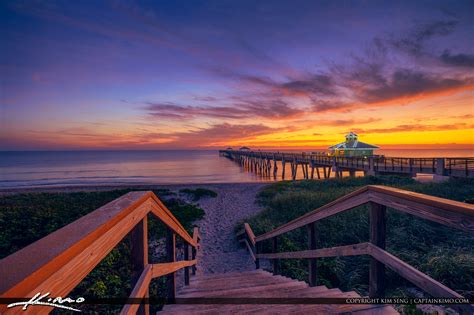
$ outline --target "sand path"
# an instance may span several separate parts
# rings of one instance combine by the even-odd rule
[[[207,274],[238,271],[254,270],[255,266],[249,254],[246,249],[240,247],[235,237],[234,229],[236,225],[246,218],[259,212],[261,208],[255,204],[255,197],[257,192],[264,184],[254,183],[256,184],[239,184],[208,187],[217,192],[218,196],[215,198],[204,198],[199,201],[200,206],[205,210],[205,215],[203,219],[196,223],[199,227],[201,237],[200,250],[197,255],[198,261],[198,273],[203,274]]]

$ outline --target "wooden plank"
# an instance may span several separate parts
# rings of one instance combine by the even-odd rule
[[[191,247],[192,255],[191,259],[194,260],[196,259],[196,249],[195,247]],[[192,275],[196,275],[196,265],[195,263],[192,267]]]
[[[172,229],[168,229],[166,239],[166,254],[168,262],[173,263],[176,261],[176,235]],[[172,301],[176,298],[176,276],[174,271],[167,274],[166,278],[167,294],[167,298]]]
[[[246,239],[244,239],[244,241],[247,247],[252,258],[255,263],[256,259],[256,258],[252,248]]]
[[[162,263],[152,264],[152,279],[163,276],[168,275],[177,271],[183,268],[192,266],[196,264],[197,260],[195,258],[194,260],[190,260],[186,261],[186,260],[174,262],[166,263]]]
[[[256,257],[255,261],[256,269],[259,269],[260,268],[260,264],[259,257],[258,257],[261,247],[261,243],[256,243],[254,249],[255,247],[255,259]]]
[[[310,250],[299,251],[291,252],[273,253],[257,254],[256,257],[263,259],[284,259],[307,258],[336,257],[337,256],[347,256],[364,255],[368,254],[368,243],[360,243],[358,244],[348,245],[329,248]]]
[[[143,271],[130,295],[130,298],[144,298],[148,291],[149,286],[152,276],[152,265],[147,265]],[[120,315],[128,315],[137,314],[141,305],[142,304],[126,304],[121,311]]]
[[[259,242],[290,231],[330,216],[353,208],[361,205],[369,201],[367,193],[368,189],[367,187],[363,187],[355,191],[337,199],[315,210],[314,210],[271,231],[256,237],[256,241]]]
[[[474,205],[466,204],[446,199],[438,198],[430,196],[408,192],[406,194],[399,190],[395,192],[393,188],[388,188],[388,192],[377,186],[376,190],[370,189],[368,196],[371,201],[407,213],[417,216],[424,219],[469,232],[474,232]]]
[[[186,266],[184,269],[184,279],[186,287],[188,284],[189,286],[189,279],[190,281],[189,274],[189,266]],[[184,259],[185,261],[189,261],[189,246],[186,242],[184,245]]]
[[[474,217],[474,205],[443,198],[428,195],[414,192],[391,187],[376,185],[371,185],[367,188],[372,192],[377,192],[398,197],[402,199],[407,200],[413,201],[446,211],[453,212],[460,214],[463,214]]]
[[[123,220],[140,207],[139,213],[143,216],[146,212],[143,208],[143,204],[149,197],[149,192],[131,192],[90,213],[20,250],[0,260],[0,291],[1,297],[9,297],[28,296],[29,292],[36,290],[39,285],[90,246],[119,223],[123,224]],[[133,223],[127,224],[129,229],[133,228]]]
[[[91,244],[78,254],[72,257],[61,257],[60,264],[57,260],[53,262],[59,265],[54,273],[45,276],[42,269],[36,272],[19,283],[14,289],[7,292],[1,297],[31,297],[40,292],[53,292],[57,296],[65,296],[85,278],[94,268],[131,230],[150,210],[149,202],[145,202],[135,209],[110,229],[99,237]],[[52,309],[48,307],[42,307],[36,309],[37,314],[48,314]],[[15,310],[12,309],[9,313],[15,314]],[[64,242],[68,238],[64,235]],[[30,257],[30,261],[36,258]],[[20,260],[17,264],[23,264]],[[18,313],[22,312],[19,307]],[[4,274],[4,270],[2,270],[2,277]],[[34,280],[30,282],[31,276]],[[40,283],[36,282],[39,278]],[[24,287],[20,286],[24,283]],[[16,272],[12,269],[11,272]]]
[[[371,207],[369,211],[370,221],[370,243],[382,249],[385,249],[386,237],[386,207],[382,205],[370,202]],[[376,298],[384,297],[385,293],[385,265],[372,257],[370,262],[369,273],[369,297]]]
[[[193,239],[196,244],[196,247],[192,246],[191,247],[191,259],[195,261],[196,257],[197,250],[199,247],[200,236],[198,227],[194,227],[193,232]],[[196,265],[195,263],[192,267],[192,275],[195,275],[196,273]]]
[[[278,251],[278,238],[276,237],[275,236],[272,240],[272,251],[273,253],[277,253]],[[273,274],[276,275],[278,274],[278,259],[274,259],[273,261],[272,259],[272,266]]]
[[[316,286],[317,278],[317,260],[314,258],[310,258],[308,261],[308,280],[310,287],[314,287]],[[316,248],[316,236],[315,223],[311,223],[307,225],[308,239],[308,246],[309,250],[315,250]]]
[[[252,245],[255,246],[256,242],[256,238],[249,224],[248,223],[244,223],[244,228]]]
[[[148,264],[148,248],[147,225],[147,217],[145,216],[133,229],[130,233],[131,251],[132,275],[132,282],[136,282],[141,275],[144,269]]]
[[[136,286],[138,281],[143,273],[148,264],[148,231],[147,227],[148,225],[147,216],[145,216],[133,229],[130,233],[131,249],[131,254],[132,274],[131,283],[132,287]],[[137,314],[144,315],[149,315],[149,304],[144,304],[142,303],[136,311]],[[148,291],[147,289],[143,297],[148,298]]]
[[[156,198],[155,202],[151,204],[151,209],[152,213],[156,216],[170,229],[177,234],[189,244],[192,246],[196,247],[197,243],[193,239],[182,226],[179,222],[163,204]]]
[[[396,257],[382,249],[374,245],[369,243],[368,251],[370,255],[392,269],[404,278],[425,291],[434,297],[459,298],[463,298],[460,294],[454,291],[440,283]]]
[[[199,229],[198,227],[194,227],[193,230],[193,239],[195,242],[197,244],[201,238],[200,239]]]

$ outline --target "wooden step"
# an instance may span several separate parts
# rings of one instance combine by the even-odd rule
[[[376,306],[373,306],[367,309],[363,309],[359,310],[356,309],[350,312],[350,314],[365,315],[399,315],[399,312],[395,310],[392,306],[384,305],[380,305]]]
[[[279,293],[278,296],[280,298],[291,298],[310,297],[314,298],[333,297],[361,297],[355,292],[343,292],[338,289],[328,289],[322,286],[322,287],[307,288],[294,290],[292,291]],[[255,312],[265,314],[267,314],[266,311],[273,312],[275,307],[280,311],[284,311],[289,313],[293,313],[297,311],[297,309],[303,312],[312,312],[317,310],[321,311],[324,310],[329,311],[328,305],[318,304],[303,304],[299,305],[291,304],[259,304],[257,305],[248,305],[246,311],[247,312]],[[308,289],[314,289],[311,294],[307,294]]]
[[[179,292],[181,294],[185,294],[193,292],[206,292],[220,290],[226,290],[233,289],[250,287],[262,285],[266,285],[280,283],[287,283],[292,282],[292,280],[284,277],[278,276],[273,277],[251,278],[245,278],[232,281],[226,281],[220,280],[221,283],[209,282],[204,282],[198,286],[194,286],[186,287],[182,288]]]
[[[212,275],[197,276],[191,281],[189,286],[185,287],[178,293],[177,298],[299,298],[344,298],[361,297],[358,293],[353,291],[343,292],[337,288],[329,289],[325,286],[309,287],[307,283],[282,276],[275,276],[265,271],[257,270],[246,272],[236,272]],[[350,305],[315,304],[196,304],[177,304],[173,305],[166,305],[163,309],[162,314],[191,314],[195,315],[222,314],[321,314],[353,314],[366,315],[399,314],[392,306],[382,305],[362,305],[358,304]]]
[[[303,292],[309,288],[305,287],[293,287],[291,288],[286,288],[284,292],[283,290],[278,291],[278,297],[286,298],[298,296]],[[178,307],[183,311],[191,311],[195,309],[197,305],[169,305],[166,309],[172,309]],[[268,304],[244,304],[245,308],[250,310],[251,309],[264,309],[268,308]],[[204,304],[199,306],[199,310],[212,310],[216,308],[222,307],[222,305],[212,304]],[[327,287],[323,286],[314,287],[309,289],[313,289],[313,294],[317,294],[319,292],[328,291]],[[280,305],[282,304],[277,304]]]
[[[203,279],[199,278],[196,278],[191,281],[190,282],[190,286],[199,286],[212,283],[219,283],[230,282],[246,280],[261,279],[270,279],[274,276],[273,275],[265,272],[266,273],[253,273],[249,275],[245,274],[238,275],[234,275],[230,277],[210,278]]]
[[[303,282],[295,281],[290,282],[278,283],[266,285],[259,285],[251,287],[223,290],[207,291],[204,296],[200,292],[196,292],[180,294],[179,297],[187,298],[194,297],[224,297],[228,296],[235,297],[261,297],[262,294],[267,294],[269,292],[286,288],[297,287],[305,287],[308,285]]]
[[[272,274],[268,272],[261,269],[256,269],[256,270],[241,272],[216,273],[216,274],[197,275],[192,278],[192,281],[199,280],[208,280],[219,279],[244,276],[249,276],[255,274],[259,274],[272,275]]]

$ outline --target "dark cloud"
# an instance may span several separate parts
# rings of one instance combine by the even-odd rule
[[[338,112],[336,111],[346,112],[350,111],[352,106],[351,103],[335,100],[327,100],[315,98],[313,98],[312,101],[312,105],[311,110],[316,113],[331,112],[329,111]]]
[[[271,134],[280,130],[277,128],[273,128],[260,124],[235,125],[226,123],[209,126],[209,128],[200,128],[192,131],[175,133],[171,134],[175,139],[172,143],[179,145],[192,147],[203,142],[204,138],[207,145],[223,145],[228,142],[243,141],[262,135]]]
[[[334,84],[331,76],[326,74],[317,74],[307,77],[309,78],[304,78],[292,80],[282,84],[276,85],[275,88],[279,89],[286,93],[293,95],[320,96],[320,95],[327,96],[332,96],[336,93]]]
[[[454,32],[459,23],[458,19],[450,19],[452,20],[436,21],[430,23],[420,24],[416,24],[413,29],[402,37],[396,38],[392,38],[386,41],[394,47],[399,50],[415,57],[424,57],[428,59],[436,60],[447,66],[458,67],[474,67],[474,54],[464,53],[453,54],[449,49],[445,49],[443,53],[439,55],[431,51],[428,47],[429,40],[434,40],[436,37],[449,35]]]
[[[245,111],[237,108],[225,107],[213,107],[195,106],[181,105],[173,103],[158,103],[148,102],[145,109],[149,114],[158,118],[185,119],[189,119],[197,116],[201,116],[217,118],[228,118],[235,119],[246,118],[249,114]]]
[[[437,36],[444,36],[448,35],[452,33],[459,22],[456,20],[446,20],[442,21],[435,21],[428,23],[424,23],[416,24],[414,28],[406,34],[403,37],[391,40],[393,46],[405,52],[415,56],[420,56],[426,53],[426,45],[427,41]]]
[[[405,69],[399,69],[393,72],[389,81],[383,81],[356,92],[358,100],[369,103],[390,100],[402,97],[416,96],[425,93],[446,90],[463,86],[468,82],[461,80],[449,78],[439,78],[420,71]]]
[[[231,119],[244,119],[258,117],[279,119],[283,119],[300,115],[304,111],[290,107],[287,103],[280,100],[253,100],[237,99],[232,106],[197,106],[181,105],[173,103],[158,103],[148,102],[144,109],[151,115],[157,117],[163,117],[175,119],[190,119],[196,117],[205,117]]]
[[[237,81],[250,85],[267,88],[269,89],[268,93],[273,95],[282,96],[306,96],[310,97],[323,96],[331,96],[336,95],[337,91],[331,74],[327,73],[304,74],[299,76],[295,76],[279,82],[267,76],[262,76],[242,74],[225,68],[212,68],[211,71],[218,76]]]
[[[267,118],[273,118],[282,119],[295,117],[300,115],[304,113],[303,110],[291,107],[285,102],[281,100],[277,99],[263,100],[253,100],[241,99],[240,102],[235,104],[234,106],[239,107],[249,115],[248,117],[252,117],[257,116]]]
[[[247,76],[242,78],[250,83],[259,84],[267,87],[271,89],[271,93],[276,93],[281,96],[302,96],[311,97],[332,96],[337,93],[336,88],[337,88],[333,81],[332,77],[328,74],[315,74],[311,75],[306,75],[296,78],[289,79],[284,82],[276,82],[268,78],[262,77],[257,77]]]
[[[440,60],[445,64],[457,67],[474,67],[474,54],[462,54],[464,53],[456,54],[451,54],[450,50],[445,50],[443,54],[440,56]]]

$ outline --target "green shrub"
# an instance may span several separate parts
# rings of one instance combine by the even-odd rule
[[[192,189],[184,188],[186,189],[182,189],[178,192],[186,194],[190,196],[191,196],[193,201],[197,201],[201,199],[203,197],[209,197],[213,198],[217,197],[217,193],[211,190],[203,188]]]

